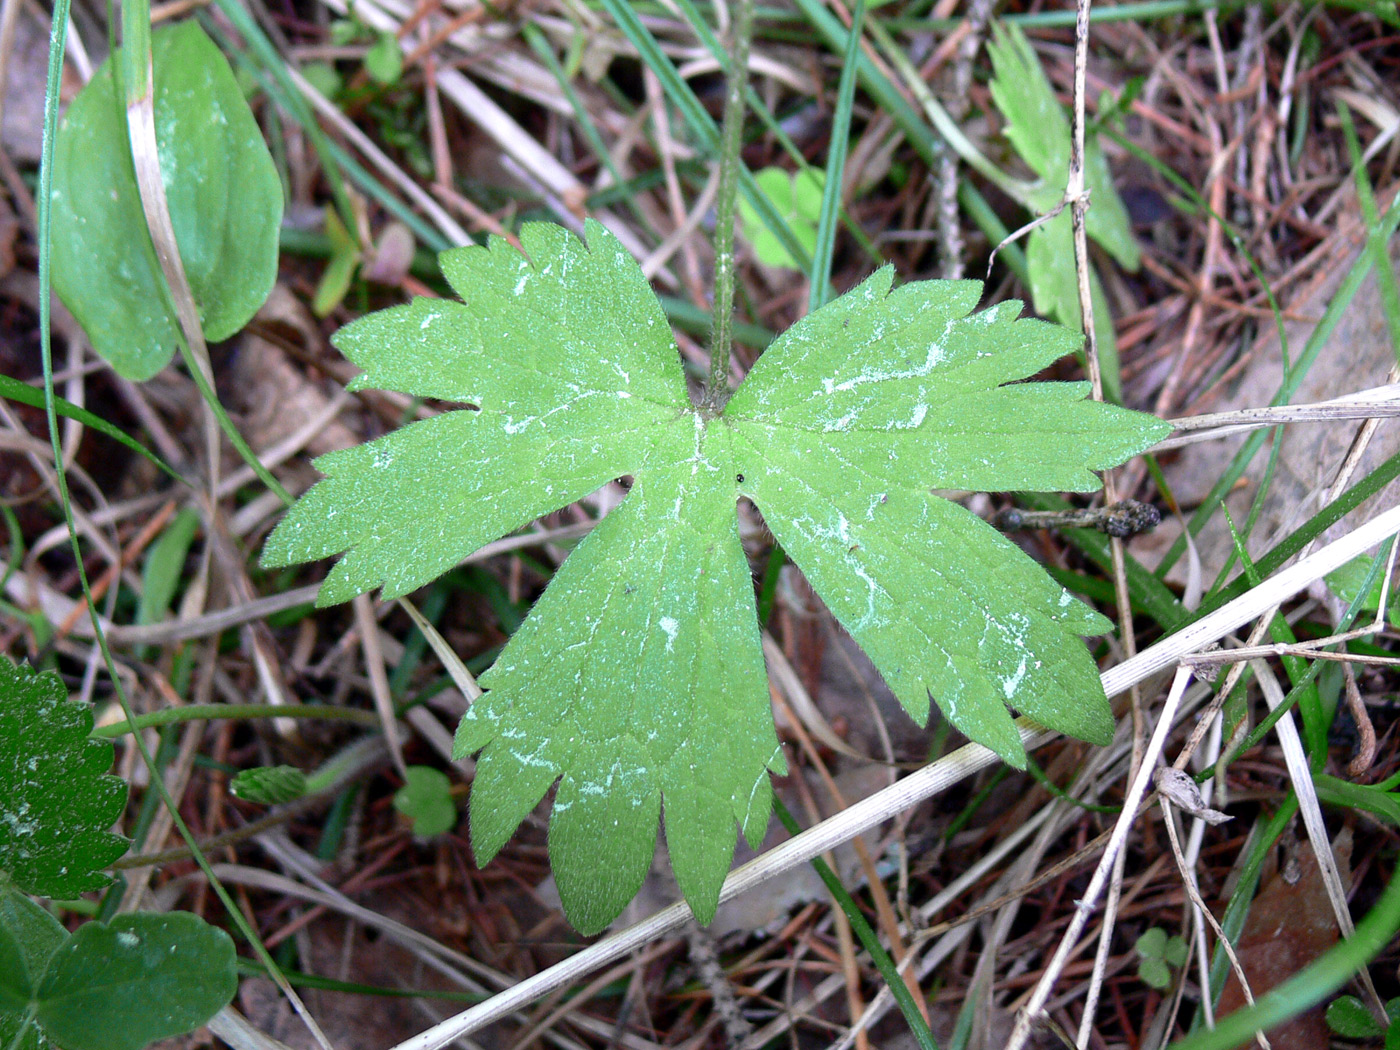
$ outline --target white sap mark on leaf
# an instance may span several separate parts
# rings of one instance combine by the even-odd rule
[[[38,825],[36,821],[25,819],[30,809],[30,804],[22,801],[17,811],[6,811],[3,815],[4,821],[10,828],[13,835],[17,837],[28,837],[34,835],[38,829]]]
[[[139,936],[135,933],[130,931],[119,931],[116,936],[117,941],[120,946],[129,950],[139,947],[141,940]]]
[[[1015,692],[1025,675],[1027,667],[1027,655],[1022,653],[1018,666],[1014,674],[1003,679],[1003,690],[1006,700],[1010,701],[1013,697]]]
[[[420,325],[420,331],[426,331],[435,321],[439,319],[439,314],[434,312],[425,316]]]
[[[529,280],[528,272],[521,275],[514,289],[514,295],[518,297],[523,294]]]
[[[675,618],[668,616],[662,616],[659,621],[659,625],[667,635],[666,651],[673,651],[673,646],[678,634],[679,623]]]
[[[1064,608],[1070,605],[1073,599],[1069,592],[1062,590],[1058,604],[1059,608]]]
[[[542,757],[537,753],[527,753],[511,748],[508,753],[523,767],[553,768],[553,763]],[[517,736],[524,736],[524,733],[516,733]]]
[[[626,391],[618,391],[617,396],[621,399],[631,399],[631,394]]]
[[[943,360],[943,342],[951,333],[958,319],[950,319],[946,322],[942,339],[930,343],[925,360],[906,369],[883,369],[873,368],[838,383],[829,377],[822,380],[824,392],[829,395],[839,392],[850,391],[861,385],[898,379],[912,378],[930,374]],[[872,343],[883,333],[874,331]]]

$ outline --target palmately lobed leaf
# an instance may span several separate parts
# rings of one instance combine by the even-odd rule
[[[1019,303],[972,314],[982,289],[975,283],[922,282],[894,290],[888,269],[793,327],[768,349],[719,416],[692,407],[664,317],[640,270],[606,229],[590,221],[587,247],[556,227],[524,226],[524,257],[500,241],[447,253],[443,267],[464,302],[419,301],[365,318],[341,331],[336,343],[366,371],[352,386],[379,386],[471,405],[316,461],[328,477],[301,499],[270,539],[263,561],[279,565],[347,551],[325,582],[319,601],[340,601],[379,585],[388,598],[423,584],[483,544],[620,476],[634,477],[630,493],[571,554],[481,683],[486,690],[457,729],[456,755],[482,750],[470,799],[471,835],[479,863],[487,863],[556,783],[548,846],[567,917],[584,933],[604,928],[642,884],[661,818],[677,882],[702,922],[712,917],[738,829],[756,843],[769,821],[769,771],[785,769],[772,724],[749,566],[738,538],[736,500],[745,495],[915,717],[926,719],[930,693],[957,726],[1016,765],[1025,759],[1008,707],[1087,740],[1106,742],[1113,725],[1093,661],[1077,635],[1104,632],[1110,623],[1062,589],[1010,541],[934,489],[1096,489],[1094,473],[1144,449],[1167,430],[1159,420],[1087,400],[1085,384],[1019,383],[1078,346],[1078,338],[1052,325],[1017,318]]]
[[[94,718],[87,705],[70,700],[62,682],[54,672],[40,673],[0,655],[0,871],[25,893],[66,899],[106,885],[110,880],[101,870],[126,851],[128,841],[109,830],[124,810],[127,788],[121,779],[106,774],[114,759],[111,743],[90,738]]]

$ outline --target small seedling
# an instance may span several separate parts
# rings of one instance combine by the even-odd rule
[[[1168,936],[1164,929],[1152,927],[1138,938],[1135,947],[1140,957],[1138,976],[1145,983],[1158,990],[1164,990],[1171,985],[1173,971],[1183,966],[1188,958],[1188,946],[1182,937],[1176,935]]]
[[[379,387],[468,405],[316,461],[327,477],[299,500],[269,539],[262,562],[274,567],[343,553],[317,597],[324,606],[379,587],[387,600],[426,584],[482,545],[627,474],[631,493],[572,553],[491,669],[456,734],[457,757],[482,749],[470,800],[472,847],[486,864],[557,780],[548,846],[566,915],[583,932],[603,929],[637,891],[650,865],[664,797],[667,844],[678,883],[700,920],[712,919],[738,827],[755,846],[769,823],[769,771],[786,769],[774,732],[749,565],[738,537],[736,500],[753,500],[779,542],[920,723],[933,697],[956,727],[1019,767],[1026,759],[1008,704],[1051,728],[1104,744],[1114,727],[1094,662],[1077,636],[1108,631],[1110,622],[1072,597],[1017,547],[960,505],[934,495],[935,489],[1096,490],[1094,473],[1144,449],[1167,430],[1163,422],[1085,398],[1088,384],[1021,382],[1079,345],[1079,336],[1044,322],[1020,319],[1018,302],[971,314],[982,293],[978,282],[919,282],[895,289],[889,267],[794,326],[770,346],[723,409],[692,403],[665,315],[636,262],[604,227],[589,220],[586,245],[560,227],[528,223],[519,233],[525,256],[502,239],[442,254],[441,270],[465,302],[425,299],[365,317],[338,332],[335,345],[365,371],[350,389]]]
[[[451,794],[450,779],[438,769],[425,766],[408,766],[406,783],[394,795],[394,807],[412,821],[413,834],[424,839],[450,831],[457,821],[457,809]]]
[[[775,211],[786,220],[793,235],[809,256],[814,249],[824,186],[823,172],[813,170],[790,173],[780,168],[770,167],[755,173],[755,180],[759,188],[770,201]],[[778,238],[763,221],[756,209],[746,200],[742,198],[738,202],[743,233],[759,261],[767,265],[797,269],[802,269]]]

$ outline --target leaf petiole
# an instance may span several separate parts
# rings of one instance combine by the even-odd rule
[[[21,1021],[16,1030],[14,1037],[5,1050],[19,1050],[26,1034],[35,1023],[38,1006],[36,1002],[31,1001]]]
[[[710,371],[701,402],[702,410],[717,415],[729,398],[729,367],[735,275],[734,232],[744,109],[744,92],[754,13],[754,0],[738,0],[733,25],[732,57],[726,79],[726,98],[723,116],[719,179],[716,202],[716,224],[714,241],[715,271],[714,305],[710,344]]]

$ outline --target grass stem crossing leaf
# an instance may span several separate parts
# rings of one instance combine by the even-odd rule
[[[1065,592],[1009,540],[934,489],[1096,490],[1096,475],[1158,440],[1165,423],[1085,398],[1087,384],[1020,382],[1078,346],[1078,337],[1049,323],[1020,319],[1016,302],[972,315],[982,289],[974,282],[921,282],[894,289],[888,267],[778,337],[720,413],[693,407],[664,315],[638,266],[609,232],[590,220],[584,244],[559,227],[531,223],[520,230],[523,256],[501,239],[443,254],[441,267],[463,302],[421,300],[365,317],[337,333],[335,344],[364,371],[351,388],[377,387],[470,405],[316,461],[327,477],[301,499],[269,538],[262,560],[271,567],[344,553],[321,589],[320,603],[343,601],[378,586],[389,599],[429,582],[475,549],[626,474],[635,479],[628,497],[575,549],[495,663],[457,732],[457,755],[482,750],[469,806],[476,859],[486,864],[556,781],[548,845],[569,921],[585,933],[603,929],[637,891],[649,865],[660,815],[677,881],[700,921],[712,918],[738,829],[755,843],[766,828],[772,798],[767,772],[785,769],[772,724],[750,570],[738,536],[736,501],[746,496],[840,621],[863,646],[911,714],[926,719],[930,694],[958,727],[1017,766],[1025,760],[1007,705],[1063,732],[1106,743],[1113,724],[1091,657],[1077,635],[1107,631],[1109,622]]]
[[[279,231],[283,205],[281,182],[257,124],[225,58],[197,23],[189,21],[151,33],[156,134],[160,165],[181,260],[197,304],[203,331],[209,341],[224,340],[242,328],[266,299],[276,275]],[[84,328],[98,353],[127,379],[148,380],[171,360],[181,335],[147,229],[132,163],[128,133],[110,61],[104,62],[69,107],[55,141],[52,205],[54,288]]]

